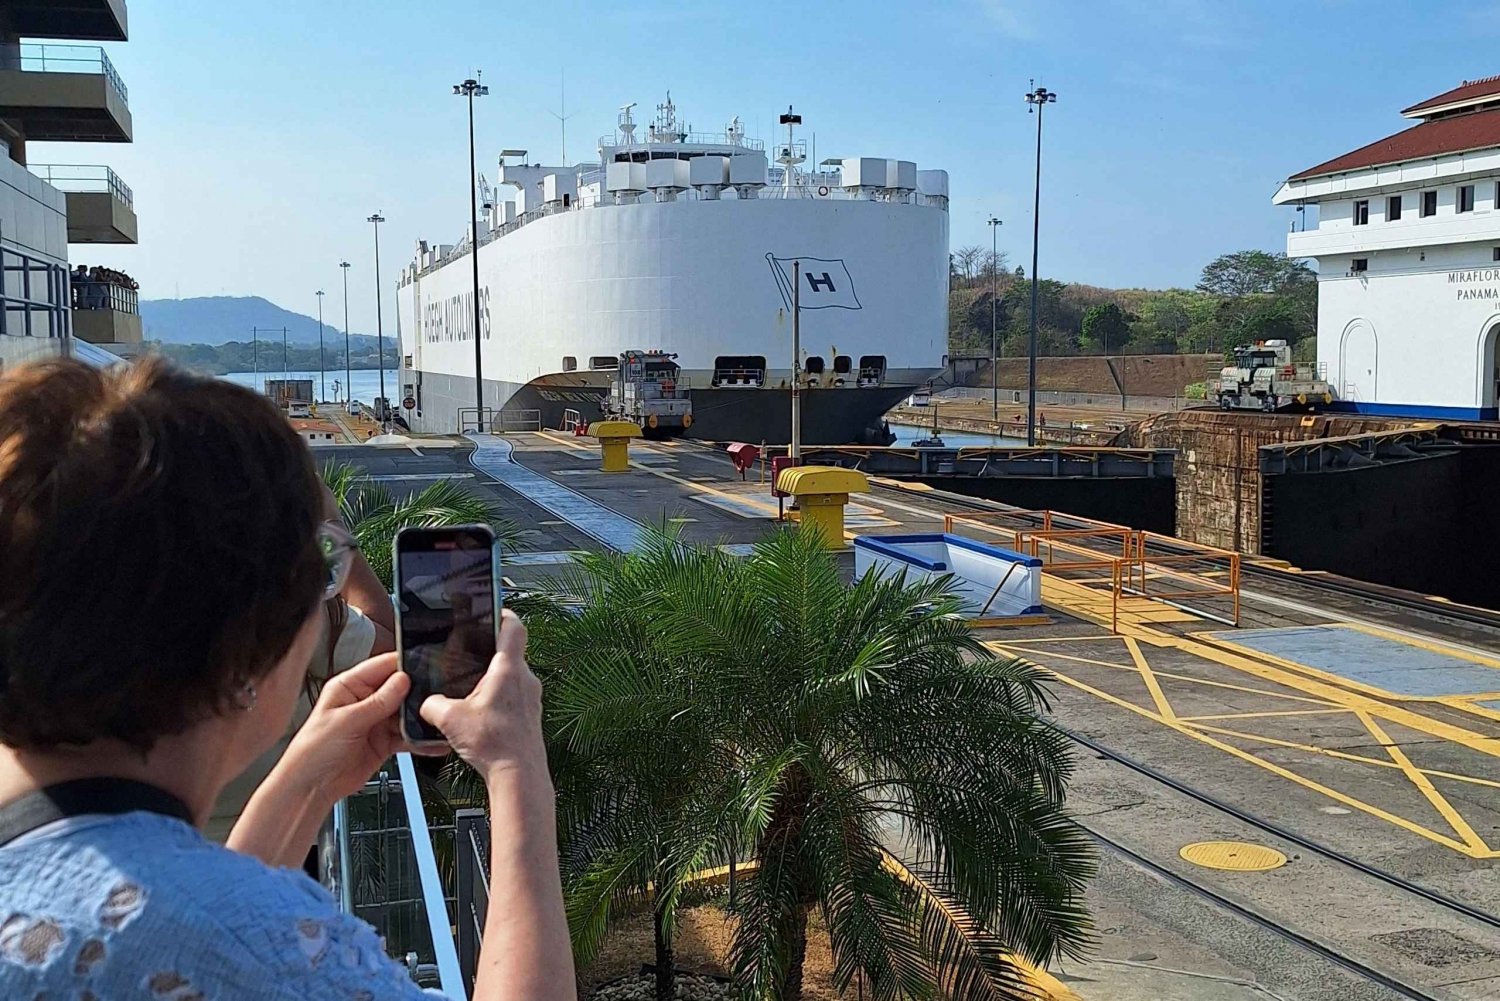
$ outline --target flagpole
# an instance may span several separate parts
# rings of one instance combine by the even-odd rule
[[[800,260],[793,260],[792,356],[791,381],[791,429],[789,449],[789,457],[794,465],[800,463],[801,441],[800,357]]]

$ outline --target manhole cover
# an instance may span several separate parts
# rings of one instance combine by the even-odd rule
[[[1267,847],[1246,842],[1224,841],[1214,841],[1190,844],[1182,848],[1179,854],[1185,860],[1203,867],[1225,870],[1246,871],[1265,871],[1278,868],[1286,864],[1288,858],[1280,852]]]

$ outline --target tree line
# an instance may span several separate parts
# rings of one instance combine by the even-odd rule
[[[1310,359],[1314,356],[1317,308],[1317,276],[1305,262],[1261,250],[1244,250],[1220,256],[1205,266],[1195,289],[1109,289],[1045,278],[1037,282],[1038,352],[1045,356],[1174,353],[1219,353],[1257,340],[1284,339],[1293,344],[1296,357]],[[965,245],[950,255],[949,353],[953,355],[989,355],[993,317],[1001,357],[1024,355],[1028,350],[1032,288],[1023,267],[1010,268],[1006,253]]]
[[[221,375],[232,372],[270,371],[311,371],[319,369],[319,350],[317,346],[288,345],[284,354],[280,340],[261,340],[258,344],[253,341],[232,341],[218,345],[153,343],[152,348],[190,369],[208,374]],[[378,352],[374,339],[362,337],[350,344],[348,367],[357,370],[376,369]],[[336,344],[331,340],[323,346],[323,368],[332,371],[345,369],[344,345],[341,336]],[[399,358],[396,346],[388,339],[384,356],[387,369],[397,368]]]

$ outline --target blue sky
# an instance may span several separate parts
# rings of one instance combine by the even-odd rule
[[[624,102],[652,108],[670,87],[681,116],[701,131],[716,131],[738,113],[754,136],[767,137],[776,114],[793,102],[816,137],[818,156],[894,156],[950,171],[952,245],[988,244],[987,216],[1002,217],[1001,248],[1029,268],[1034,127],[1022,98],[1033,76],[1061,96],[1047,111],[1043,169],[1041,274],[1063,280],[1136,287],[1191,286],[1203,264],[1219,253],[1249,247],[1282,249],[1290,212],[1269,202],[1286,175],[1400,129],[1399,108],[1500,67],[1481,51],[1500,34],[1500,3],[1427,0],[1305,0],[1295,5],[1243,0],[954,0],[929,3],[593,3],[571,0],[519,5],[441,0],[261,0],[252,4],[130,0],[131,42],[107,47],[130,90],[134,146],[30,146],[33,162],[109,163],[134,188],[142,243],[130,248],[74,247],[74,259],[120,266],[140,279],[145,297],[258,294],[310,314],[321,286],[330,318],[342,310],[338,260],[349,259],[352,327],[374,329],[371,211],[383,210],[382,264],[389,321],[391,280],[419,237],[450,243],[462,233],[468,213],[465,108],[450,87],[478,67],[492,93],[477,104],[481,170],[494,177],[494,154],[507,145],[559,160],[559,84],[566,72],[569,156],[587,160]]]

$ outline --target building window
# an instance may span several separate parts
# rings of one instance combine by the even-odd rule
[[[1368,258],[1356,258],[1352,259],[1350,271],[1354,274],[1362,274],[1368,271]]]
[[[1475,185],[1463,185],[1458,187],[1457,192],[1457,200],[1456,211],[1460,213],[1464,213],[1472,211],[1474,207],[1475,197]]]
[[[1368,200],[1358,200],[1353,203],[1353,224],[1357,226],[1367,225],[1369,220],[1369,204]]]
[[[1421,196],[1420,217],[1427,217],[1435,216],[1437,212],[1437,208],[1438,194],[1436,190],[1422,192]]]
[[[1403,199],[1400,195],[1388,197],[1387,202],[1386,218],[1388,222],[1398,221],[1401,217]]]
[[[577,361],[576,356],[564,356],[561,369],[565,372],[571,372],[577,370]]]
[[[1492,248],[1492,260],[1496,262],[1500,262],[1500,246]]]

